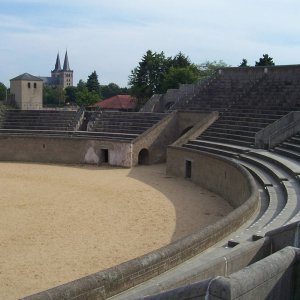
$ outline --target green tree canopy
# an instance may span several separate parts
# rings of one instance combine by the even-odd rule
[[[240,63],[239,67],[249,67],[248,64],[248,63],[247,59],[243,58],[241,63]]]
[[[86,86],[89,92],[93,92],[93,91],[99,95],[100,97],[100,85],[98,80],[98,76],[96,72],[97,71],[93,71],[88,77],[88,79],[86,83]]]
[[[101,88],[101,94],[104,100],[105,99],[106,99],[116,95],[123,94],[128,94],[128,89],[126,88],[122,88],[117,85],[118,84],[112,83],[107,84],[109,85],[101,85],[100,90]]]
[[[87,106],[95,103],[100,100],[100,98],[99,94],[94,91],[95,90],[89,91],[86,83],[83,81],[81,79],[77,85],[77,86],[75,94],[76,102],[79,106]]]
[[[173,59],[171,59],[171,66],[175,68],[185,68],[190,66],[191,64],[189,57],[185,56],[182,52],[180,52],[176,55],[175,55]]]
[[[132,70],[129,77],[130,93],[138,99],[138,106],[142,106],[154,93],[165,93],[168,88],[177,88],[180,83],[190,83],[198,79],[199,71],[196,65],[192,64],[187,56],[180,52],[172,58],[173,57],[166,57],[164,52],[158,53],[148,50],[139,63],[137,67]]]
[[[8,92],[6,87],[1,81],[0,83],[0,101],[2,101],[6,100],[7,92]]]
[[[76,95],[77,87],[73,86],[69,86],[65,88],[65,96],[66,100],[64,101],[71,103],[75,103],[76,101]]]
[[[200,79],[204,79],[210,77],[215,74],[216,70],[220,68],[229,67],[231,67],[223,61],[221,60],[217,61],[207,61],[203,63],[202,63],[198,66],[199,70],[199,75]]]
[[[198,78],[199,80],[199,72],[198,68],[194,65],[190,65],[190,66],[177,68],[172,66],[167,73],[165,78],[163,82],[163,90],[166,91],[169,89],[174,88],[179,88],[180,83],[181,84],[189,84],[195,82]]]
[[[63,88],[59,86],[47,86],[47,85],[43,87],[43,101],[44,105],[48,105],[52,106],[63,105],[65,104],[65,94]]]
[[[168,68],[169,60],[165,56],[163,52],[159,53],[153,52],[150,50],[148,50],[137,67],[132,70],[129,79],[129,84],[131,87],[131,91],[133,96],[137,97],[139,103],[142,104],[148,99],[155,93],[162,93],[162,83],[165,76],[166,71]]]
[[[258,63],[256,60],[255,65],[256,66],[273,66],[276,64],[273,62],[273,58],[271,57],[267,54],[263,54],[263,57],[259,59]]]

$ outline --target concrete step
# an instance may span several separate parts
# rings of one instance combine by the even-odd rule
[[[253,144],[253,142],[246,141],[238,139],[229,138],[225,137],[211,136],[202,136],[202,134],[199,138],[202,140],[213,141],[213,142],[229,144],[237,145],[247,147],[251,147]]]
[[[252,150],[249,149],[249,148],[236,145],[232,145],[226,144],[210,141],[202,140],[198,138],[195,140],[190,140],[189,143],[200,145],[208,147],[221,149],[230,151],[236,153],[246,153]]]
[[[202,132],[201,137],[212,137],[210,136],[216,137],[229,139],[245,141],[250,143],[254,143],[254,135],[250,136],[247,136],[242,133],[241,134],[233,132],[232,133],[230,132],[222,131],[224,132],[217,131],[219,130],[207,129],[203,134]]]
[[[284,156],[289,157],[293,159],[298,160],[300,163],[300,153],[297,152],[283,147],[277,146],[272,150],[275,152]]]
[[[93,132],[98,132],[115,133],[121,133],[132,134],[136,134],[138,135],[144,132],[144,130],[135,130],[129,129],[123,128],[125,129],[119,128],[104,128],[98,127],[93,129]]]
[[[224,126],[219,126],[218,122],[216,122],[210,126],[205,132],[217,132],[227,134],[234,134],[244,136],[255,137],[255,133],[260,130],[249,130],[252,129],[254,128],[247,127],[244,131],[242,128],[235,126],[236,127]]]

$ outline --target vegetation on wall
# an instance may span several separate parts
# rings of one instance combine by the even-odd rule
[[[272,57],[271,57],[267,54],[263,54],[263,56],[257,61],[255,61],[255,66],[274,66],[275,64]],[[249,67],[247,59],[243,58],[242,62],[240,63],[239,67]]]
[[[0,84],[0,101],[2,101],[6,100],[7,96],[7,92],[8,92],[6,87],[1,81]]]

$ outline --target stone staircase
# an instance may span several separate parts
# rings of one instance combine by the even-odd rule
[[[92,133],[93,134],[99,137],[103,136],[104,137],[114,139],[121,139],[132,140],[146,131],[159,122],[159,121],[168,114],[160,113],[134,112],[109,112],[101,111],[99,112],[94,112],[91,118],[92,120],[91,124],[88,127],[88,134]]]
[[[76,111],[70,111],[48,110],[6,110],[2,117],[1,125],[0,129],[3,133],[6,130],[35,130],[39,131],[43,130],[58,131],[69,131],[73,130],[76,122]]]

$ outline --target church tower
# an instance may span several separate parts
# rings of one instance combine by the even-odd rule
[[[60,86],[63,88],[65,88],[69,86],[73,86],[73,70],[70,69],[67,51],[66,50],[64,61],[63,68],[61,68],[59,53],[57,55],[55,66],[54,70],[51,71],[51,76],[50,81],[45,78],[42,80],[46,80],[46,84],[54,86]]]
[[[60,72],[61,76],[60,77],[63,88],[65,88],[69,86],[73,86],[73,70],[70,69],[68,57],[67,51],[66,50],[64,61],[63,68]]]
[[[61,68],[59,53],[58,52],[57,56],[54,70],[51,71],[51,76],[52,78],[56,78],[58,79],[60,78]],[[59,82],[59,80],[56,81]]]

